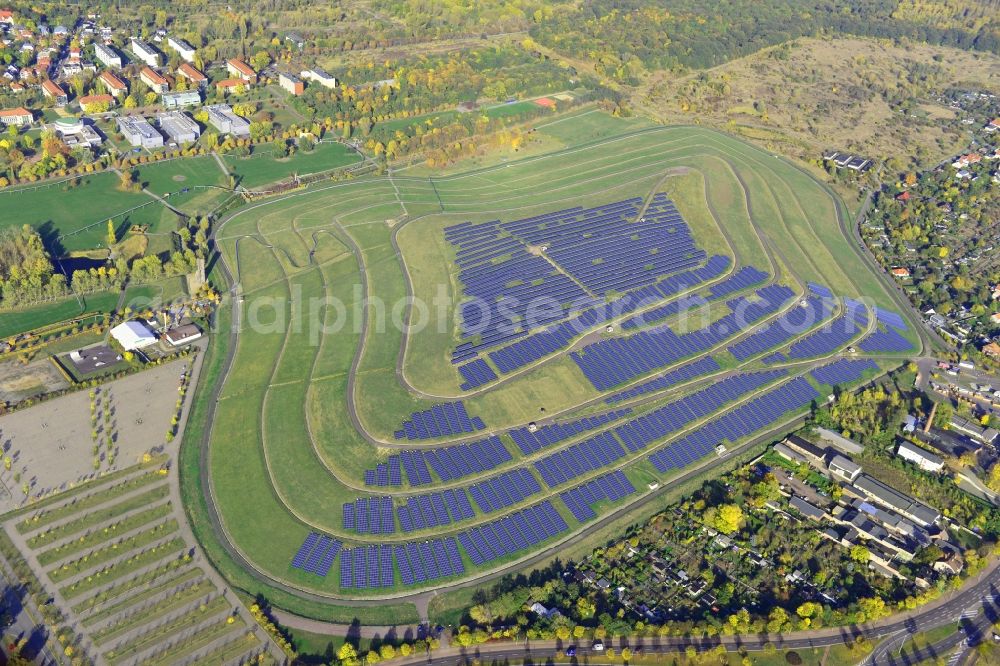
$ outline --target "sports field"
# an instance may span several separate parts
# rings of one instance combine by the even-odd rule
[[[194,408],[208,420],[207,464],[200,479],[186,478],[196,530],[218,565],[236,585],[306,614],[337,618],[354,611],[373,623],[380,603],[392,609],[422,593],[525,567],[557,544],[580,543],[601,526],[715,462],[714,445],[725,442],[727,458],[791,420],[832,388],[866,381],[918,350],[917,337],[898,304],[843,236],[838,199],[796,166],[723,134],[704,129],[649,127],[592,112],[538,131],[551,152],[430,180],[406,169],[398,176],[324,185],[246,207],[223,221],[216,239],[238,289],[236,346],[223,334],[214,343],[208,378],[221,383],[219,402]],[[640,283],[659,296],[624,313],[598,318],[533,357],[507,365],[520,337],[488,345],[484,336],[463,337],[458,315],[477,281],[459,265],[484,247],[504,248],[476,265],[489,294],[563,287],[560,296],[584,290],[602,303],[619,304]],[[576,207],[563,228],[584,250],[562,251],[555,212]],[[814,308],[818,319],[783,337],[778,328]],[[505,273],[504,263],[518,257],[545,275]],[[522,325],[516,334],[542,343],[552,327]],[[681,298],[705,302],[693,325],[677,304]],[[456,240],[466,229],[474,236],[495,220],[500,226],[477,241]],[[472,381],[458,370],[473,361],[486,377]],[[476,346],[473,357],[452,362],[462,341]],[[603,225],[626,230],[616,241],[602,242]],[[733,329],[734,312],[742,307],[756,313]],[[547,240],[543,247],[523,239],[526,227]],[[202,441],[185,441],[189,463]],[[666,293],[669,275],[687,275]],[[630,242],[644,254],[620,254]],[[596,290],[606,280],[617,280],[615,289]],[[211,400],[210,386],[201,387],[200,400]],[[650,323],[631,321],[637,313],[651,316]],[[353,611],[335,608],[350,599]]]

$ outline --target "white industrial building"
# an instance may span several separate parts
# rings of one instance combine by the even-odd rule
[[[155,334],[144,324],[136,320],[132,320],[120,324],[111,329],[110,334],[126,351],[130,351],[147,347],[156,343],[157,339]]]
[[[119,129],[132,146],[136,147],[151,148],[159,147],[163,146],[163,137],[146,119],[140,116],[124,116],[117,119]]]
[[[205,109],[209,116],[209,121],[219,132],[231,134],[235,137],[240,138],[244,138],[249,137],[249,131],[250,125],[248,121],[234,113],[229,105],[224,104],[206,106]]]
[[[172,141],[178,144],[192,143],[197,140],[200,135],[200,128],[196,122],[180,111],[172,111],[157,115],[157,121],[160,128]]]

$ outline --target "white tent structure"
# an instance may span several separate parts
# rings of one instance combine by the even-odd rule
[[[156,343],[157,339],[154,333],[146,326],[140,322],[135,320],[124,322],[111,329],[111,336],[127,351],[144,348]]]

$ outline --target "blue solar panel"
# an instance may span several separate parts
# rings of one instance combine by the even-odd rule
[[[819,397],[818,393],[803,377],[797,377],[775,388],[771,389],[734,409],[728,410],[715,419],[691,431],[683,437],[656,450],[649,458],[652,464],[661,472],[682,468],[709,454],[715,446],[726,441],[734,443],[743,438],[778,424],[787,413],[800,411]]]
[[[478,566],[508,556],[526,548],[539,544],[568,530],[567,524],[548,499],[540,503],[515,512],[458,534],[458,540],[473,563]]]
[[[465,433],[469,433],[484,429],[485,425],[479,417],[470,418],[462,401],[434,405],[431,409],[413,413],[409,420],[403,422],[402,427],[395,432],[395,438],[400,439],[418,440],[450,436]]]
[[[869,359],[840,359],[814,370],[810,373],[818,383],[833,386],[841,386],[853,383],[861,380],[866,372],[878,370],[877,364]]]
[[[592,507],[596,503],[607,500],[614,502],[619,500],[626,496],[635,492],[635,488],[621,470],[616,470],[612,472],[560,493],[560,498],[578,521],[582,522],[597,517]]]
[[[587,346],[580,352],[572,352],[571,356],[597,390],[606,390],[693,355],[704,352],[743,330],[747,324],[776,311],[795,294],[789,288],[778,285],[770,285],[756,290],[754,299],[735,298],[727,303],[732,312],[703,328],[679,335],[666,326],[660,326],[627,336],[603,340]],[[722,289],[721,284],[712,289]]]
[[[595,310],[609,293],[628,295],[628,308],[618,308],[618,314],[649,304],[648,296],[664,297],[721,274],[730,263],[724,256],[706,260],[705,253],[696,247],[689,230],[670,200],[660,193],[651,200],[639,220],[640,199],[632,199],[585,210],[578,207],[507,223],[459,224],[445,229],[445,238],[456,246],[456,263],[467,300],[458,307],[464,338],[453,353],[453,364],[473,359],[482,351],[514,342],[511,349],[490,355],[501,372],[510,372],[558,349],[583,328],[605,321]],[[583,312],[573,331],[563,327],[530,334],[523,326],[527,320],[530,329],[562,322]],[[542,313],[531,307],[541,299],[556,305]]]

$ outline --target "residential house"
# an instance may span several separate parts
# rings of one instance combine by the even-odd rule
[[[58,84],[48,79],[42,82],[42,89],[45,96],[53,100],[57,106],[62,106],[68,103],[68,99],[67,92]]]
[[[163,146],[163,137],[146,119],[140,116],[124,116],[118,118],[118,128],[133,147],[152,148]]]
[[[238,58],[234,58],[227,61],[227,70],[233,78],[241,79],[248,83],[255,83],[257,79],[257,74],[251,67],[242,60]]]
[[[985,132],[991,133],[1000,130],[1000,117],[998,117],[989,122],[984,128]]]
[[[21,127],[29,125],[33,122],[33,114],[27,109],[23,107],[12,108],[0,110],[0,125],[9,126],[16,126]]]
[[[304,84],[302,80],[292,74],[284,72],[279,72],[278,79],[280,87],[295,96],[301,95],[304,91]]]
[[[982,352],[987,356],[994,359],[1000,359],[1000,345],[996,342],[990,342],[982,348]]]
[[[98,80],[102,84],[109,94],[116,98],[127,95],[128,91],[127,83],[111,72],[106,70],[99,75]]]
[[[314,81],[323,86],[330,89],[336,88],[337,84],[337,80],[334,76],[329,74],[325,71],[317,67],[313,67],[312,69],[302,71],[300,75],[302,79]]]
[[[303,50],[305,45],[305,41],[303,37],[299,34],[295,32],[291,32],[286,35],[285,40],[286,42],[290,42],[292,46],[299,50]]]
[[[852,483],[858,478],[862,471],[861,466],[844,456],[837,454],[832,457],[827,465],[831,473],[842,478]]]
[[[940,472],[944,466],[944,461],[942,457],[928,451],[906,440],[901,440],[898,445],[896,453],[899,457],[914,463],[918,465],[922,470],[933,472]]]
[[[118,69],[122,68],[122,60],[120,55],[112,46],[99,43],[95,43],[95,58],[107,68]]]
[[[98,94],[96,95],[89,95],[79,98],[78,102],[82,110],[87,113],[94,111],[98,108],[103,107],[109,108],[114,105],[114,97],[109,94]]]
[[[153,91],[159,94],[167,93],[168,87],[168,83],[165,78],[148,66],[142,69],[140,73],[140,79]]]
[[[177,72],[178,75],[186,80],[190,84],[198,88],[204,88],[208,81],[208,79],[206,75],[188,63],[183,63],[178,67]]]
[[[139,60],[149,67],[158,67],[160,64],[160,54],[148,43],[138,39],[132,38],[130,42],[130,50]]]
[[[216,89],[223,93],[237,92],[246,88],[248,84],[245,80],[237,78],[229,78],[231,79],[226,79],[216,82]]]
[[[957,169],[963,169],[970,165],[978,163],[982,160],[982,156],[978,153],[967,153],[969,154],[962,155],[953,162],[952,166]]]
[[[174,37],[168,37],[167,42],[169,47],[180,55],[182,59],[189,63],[194,61],[195,55],[195,48],[189,43],[182,39]]]
[[[891,273],[894,277],[901,278],[908,278],[912,276],[909,269],[905,267],[897,267],[891,269]]]

